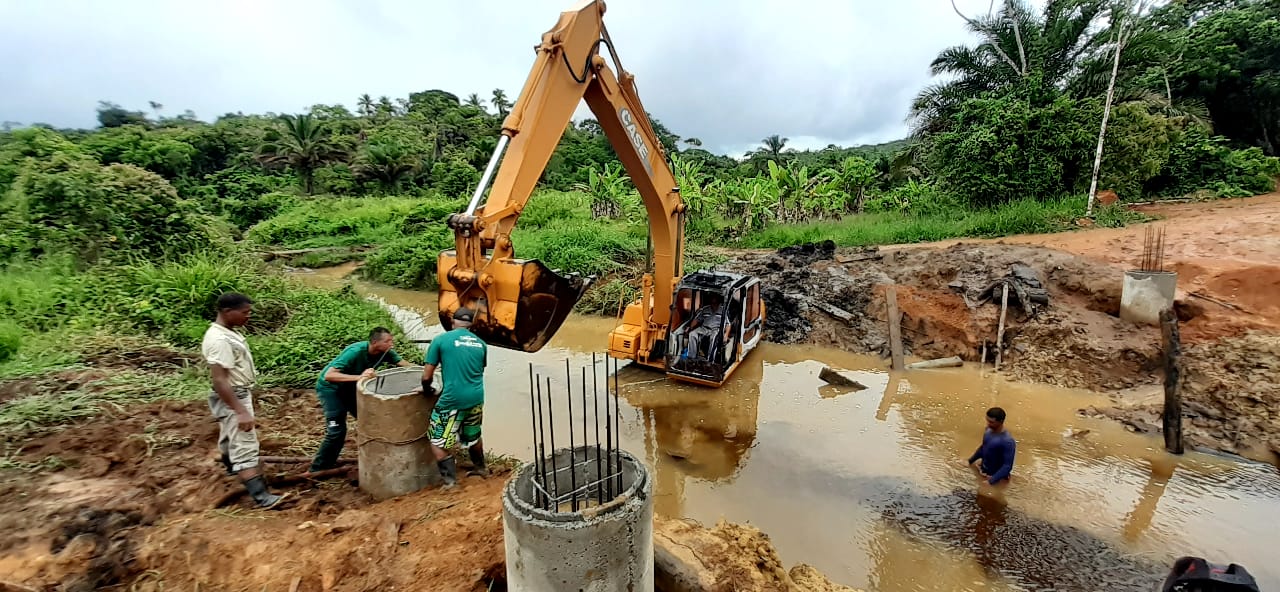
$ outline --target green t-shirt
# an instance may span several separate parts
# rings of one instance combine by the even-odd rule
[[[341,373],[353,375],[358,375],[370,368],[375,368],[379,363],[398,364],[402,359],[394,349],[388,351],[380,356],[371,356],[369,350],[368,340],[350,344],[334,359],[325,366],[321,371],[315,387],[318,393],[336,394],[342,391],[354,392],[356,382],[333,383],[325,380],[324,376],[330,368],[335,368]]]
[[[484,389],[483,374],[487,364],[487,344],[465,328],[456,328],[433,339],[426,354],[425,364],[439,366],[442,377],[443,388],[435,409],[444,410],[458,410],[469,409],[482,403],[484,399]]]

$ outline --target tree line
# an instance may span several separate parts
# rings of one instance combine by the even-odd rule
[[[713,154],[697,137],[681,137],[650,116],[693,214],[688,220],[695,234],[720,235],[871,211],[919,212],[958,207],[983,207],[1026,198],[1049,200],[1105,188],[1128,200],[1208,191],[1219,196],[1247,195],[1274,189],[1280,133],[1280,5],[1272,0],[1176,0],[1155,8],[1142,0],[1051,0],[1039,11],[1022,0],[1006,0],[980,16],[955,11],[979,41],[942,50],[930,67],[945,80],[921,90],[910,107],[911,136],[885,145],[794,150],[782,134],[762,138],[759,147],[740,155]],[[69,243],[91,258],[137,240],[159,253],[184,243],[171,237],[235,235],[292,203],[295,195],[377,196],[402,195],[455,199],[473,190],[494,147],[512,100],[499,88],[484,97],[430,89],[401,98],[359,96],[354,107],[317,104],[297,114],[226,114],[206,123],[188,111],[171,117],[154,101],[145,112],[102,101],[96,129],[56,129],[44,125],[0,130],[0,256],[31,255]],[[540,180],[543,189],[584,192],[597,218],[643,217],[643,209],[598,122],[589,119],[571,123]]]

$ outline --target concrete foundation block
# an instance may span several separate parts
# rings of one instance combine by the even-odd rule
[[[621,493],[600,503],[597,496],[583,495],[579,511],[573,511],[567,500],[559,504],[559,511],[542,509],[534,479],[540,470],[550,472],[553,464],[549,457],[543,470],[535,463],[523,466],[508,483],[503,494],[503,518],[508,590],[579,590],[589,592],[652,592],[654,588],[654,564],[652,482],[645,466],[629,453],[622,451],[617,454],[620,461],[620,486],[613,490]],[[608,463],[596,463],[596,448],[578,447],[573,453],[576,462],[570,462],[570,449],[563,449],[554,453],[561,493],[568,493],[568,470],[572,466],[579,487],[590,493],[590,484],[611,473],[601,468]]]
[[[427,399],[420,394],[422,369],[418,367],[384,369],[374,377],[357,382],[358,442],[358,467],[359,487],[376,499],[382,500],[414,492],[443,482],[429,440],[430,411]]]
[[[1175,272],[1130,270],[1124,273],[1119,318],[1132,322],[1153,325],[1158,325],[1160,312],[1173,307],[1176,291],[1177,276]]]

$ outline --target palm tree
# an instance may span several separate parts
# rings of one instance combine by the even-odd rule
[[[762,140],[762,147],[760,151],[767,155],[773,160],[777,160],[781,159],[784,148],[789,139],[775,134],[767,137]]]
[[[384,191],[390,192],[396,190],[404,177],[418,170],[421,162],[403,143],[396,141],[374,141],[365,145],[355,160],[355,173],[362,178],[378,180]]]
[[[1107,13],[1107,0],[1049,0],[1041,14],[1036,14],[1024,0],[1004,0],[1000,13],[971,18],[957,12],[967,22],[967,28],[982,39],[976,46],[954,46],[943,50],[930,65],[933,76],[950,75],[950,80],[928,86],[916,96],[911,109],[912,135],[918,138],[946,128],[948,119],[964,101],[989,93],[1007,92],[1019,88],[1047,91],[1063,91],[1079,72],[1083,59],[1107,40],[1097,29],[1098,19]]]
[[[471,93],[466,100],[466,104],[483,110],[484,106],[484,101],[479,97],[477,93]]]
[[[372,117],[375,111],[373,98],[367,93],[360,96],[357,102],[359,110],[362,116],[368,117]]]
[[[395,107],[390,98],[384,95],[384,96],[379,97],[376,107],[376,111],[379,116],[388,117],[395,113]]]
[[[504,91],[500,89],[493,89],[491,103],[495,108],[497,110],[500,117],[506,117],[512,104],[507,101],[507,97]]]
[[[264,136],[264,142],[258,151],[257,157],[262,164],[269,167],[291,166],[298,173],[304,193],[309,195],[313,193],[314,170],[341,157],[342,152],[332,145],[322,124],[314,120],[310,114],[294,115],[282,115],[278,118],[284,125],[284,133],[278,128],[270,128]]]

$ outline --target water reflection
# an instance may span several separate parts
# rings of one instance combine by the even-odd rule
[[[646,455],[656,474],[655,510],[666,516],[683,516],[685,481],[690,478],[713,482],[730,482],[738,472],[756,439],[760,384],[763,373],[763,354],[754,350],[742,362],[729,382],[717,389],[685,384],[676,389],[656,372],[644,372],[650,379],[624,384],[621,391],[626,403],[642,412]]]
[[[989,579],[1005,579],[1017,585],[1039,590],[1099,590],[1103,581],[1107,590],[1151,590],[1167,571],[1167,565],[1152,561],[1138,554],[1125,552],[1114,545],[1079,528],[1036,519],[991,497],[964,490],[958,490],[942,496],[926,496],[911,492],[897,492],[880,513],[884,520],[911,537],[942,544],[946,549],[964,552],[983,568]]]

